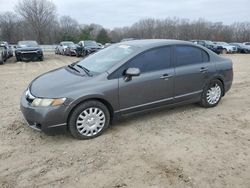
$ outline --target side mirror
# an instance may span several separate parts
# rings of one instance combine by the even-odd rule
[[[130,79],[134,76],[139,76],[140,74],[140,69],[138,68],[129,68],[125,71],[125,75],[124,80],[127,81],[132,80]]]

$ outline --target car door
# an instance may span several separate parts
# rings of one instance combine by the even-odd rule
[[[210,62],[208,53],[204,50],[198,47],[185,45],[176,45],[174,52],[174,60],[175,74],[174,83],[175,87],[174,92],[175,97],[174,97],[176,102],[183,100],[186,100],[198,97],[201,95],[204,85],[209,78],[212,73],[215,72],[215,68],[211,62]]]
[[[143,53],[138,55],[128,62],[122,67],[120,68],[121,74],[119,78],[119,99],[120,111],[124,113],[129,113],[135,111],[158,106],[171,103],[173,99],[173,87],[174,69],[172,66],[172,59],[171,55],[172,53],[172,49],[169,45],[168,47],[162,47],[149,50]],[[124,72],[129,68],[139,68],[142,73],[138,76],[132,77],[132,79],[127,82],[124,78]]]

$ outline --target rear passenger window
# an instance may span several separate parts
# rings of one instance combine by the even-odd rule
[[[165,69],[170,67],[171,61],[171,52],[170,47],[160,47],[162,48],[158,48],[147,51],[142,54],[141,54],[134,58],[129,62],[128,61],[129,67],[133,67],[140,68],[140,69],[142,73],[147,72],[160,70]]]
[[[189,65],[194,64],[202,63],[203,61],[203,51],[198,48],[190,46],[176,46],[176,50],[175,54],[176,58],[176,62],[177,66]],[[209,57],[204,57],[207,58]]]

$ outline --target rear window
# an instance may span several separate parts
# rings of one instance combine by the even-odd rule
[[[209,62],[210,60],[208,53],[203,50],[201,50],[202,54],[203,62]]]
[[[190,46],[176,46],[176,62],[177,66],[189,65],[193,64],[197,64],[203,62],[203,56],[202,51],[198,48]]]

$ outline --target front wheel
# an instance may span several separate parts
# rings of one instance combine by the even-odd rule
[[[200,103],[202,107],[208,108],[213,107],[217,105],[221,99],[223,94],[223,86],[221,82],[222,81],[217,80],[213,80],[205,87],[202,94],[202,98]]]
[[[102,134],[105,129],[109,126],[110,122],[110,113],[107,107],[102,103],[98,101],[92,100],[91,101],[87,101],[77,106],[74,110],[70,116],[68,123],[69,130],[73,137],[77,138],[78,139],[91,139],[96,137]]]
[[[44,59],[43,55],[42,57],[39,58],[39,61],[43,61]]]
[[[21,57],[17,56],[16,55],[16,60],[17,62],[22,61]]]

